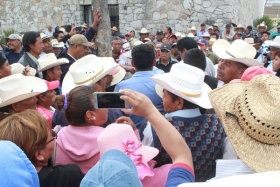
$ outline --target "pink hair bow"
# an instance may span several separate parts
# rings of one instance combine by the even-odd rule
[[[145,161],[141,154],[137,153],[136,154],[136,150],[142,146],[142,144],[141,143],[135,144],[137,143],[133,140],[129,139],[125,139],[124,141],[123,139],[123,144],[125,149],[125,153],[130,157],[135,164],[138,171],[138,175],[140,179],[141,180],[142,180],[147,176],[153,176],[154,174],[154,173],[149,166],[147,162],[148,161]]]

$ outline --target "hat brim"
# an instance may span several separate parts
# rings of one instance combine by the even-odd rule
[[[149,161],[151,160],[158,155],[159,151],[159,150],[153,147],[146,146],[142,146],[136,150],[135,153],[140,154],[141,154],[144,160],[148,162]]]
[[[69,60],[65,58],[62,58],[58,59],[56,63],[53,63],[49,65],[44,67],[44,68],[38,70],[38,72],[42,72],[54,67],[69,63]]]
[[[104,62],[104,63],[102,62],[103,69],[102,71],[95,79],[91,80],[88,81],[82,84],[76,84],[73,79],[69,71],[68,71],[63,80],[62,85],[62,94],[66,94],[68,93],[74,88],[78,86],[87,85],[91,85],[97,82],[102,78],[108,74],[111,71],[118,66],[118,64],[108,63]]]
[[[269,41],[265,41],[265,44],[272,47],[279,48],[280,48],[280,44],[275,42],[276,41],[267,40]]]
[[[52,45],[53,48],[61,48],[65,45],[63,43],[59,44],[59,43],[55,45]]]
[[[219,57],[223,59],[229,60],[241,63],[249,67],[254,66],[262,66],[259,62],[254,59],[246,58],[234,58],[226,52],[226,49],[231,45],[228,41],[224,40],[216,40],[214,45],[212,47],[213,52]]]
[[[152,77],[151,79],[158,84],[155,88],[157,94],[162,98],[163,96],[163,89],[165,89],[174,94],[184,99],[201,107],[206,109],[210,109],[213,108],[210,101],[208,97],[208,93],[212,90],[211,89],[206,83],[203,83],[201,96],[199,97],[190,97],[185,95],[181,92],[176,89],[176,84],[175,84],[169,80],[169,77],[170,73],[165,73],[163,74],[159,74]]]
[[[141,34],[149,34],[150,32],[143,33],[139,32],[136,32],[140,35]]]
[[[37,95],[47,91],[47,86],[44,80],[40,79],[36,77],[30,76],[25,76],[22,78],[27,80],[25,82],[32,86],[30,93],[26,93],[20,94],[17,96],[11,98],[1,103],[0,104],[0,108],[6,106],[19,102]],[[16,90],[19,91],[20,93],[20,90]]]
[[[116,84],[120,82],[122,79],[123,81],[124,75],[125,77],[126,71],[121,66],[117,67],[119,68],[119,71],[115,74],[113,75],[113,79],[111,83],[111,86]]]
[[[48,90],[53,90],[59,87],[60,83],[57,79],[56,81],[53,81],[49,82],[48,86]]]
[[[244,31],[244,27],[238,27],[234,28],[234,32],[235,31],[238,29],[243,29]]]
[[[262,143],[254,139],[247,135],[245,131],[240,127],[235,118],[226,116],[226,112],[235,113],[234,106],[236,99],[242,92],[246,87],[249,82],[235,82],[233,83],[229,83],[220,88],[214,90],[209,93],[209,97],[216,113],[221,121],[224,129],[233,147],[237,154],[240,158],[246,165],[252,169],[257,172],[263,172],[276,170],[280,170],[280,162],[275,161],[280,159],[280,145],[271,145]]]
[[[94,45],[95,44],[91,42],[87,42],[80,45],[82,45],[88,47],[90,47]]]

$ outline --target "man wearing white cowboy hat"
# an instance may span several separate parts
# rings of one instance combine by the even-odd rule
[[[38,60],[39,68],[39,72],[42,72],[43,76],[43,80],[44,79],[48,81],[55,81],[60,80],[62,74],[61,67],[62,64],[65,64],[69,63],[69,60],[65,58],[63,58],[57,59],[54,53],[50,53],[45,55]],[[61,86],[59,86],[58,89],[55,90],[57,94],[61,94]]]
[[[138,33],[140,37],[140,41],[144,42],[145,38],[149,38],[149,33],[150,33],[146,28],[142,28],[140,32],[138,32]]]
[[[265,22],[262,22],[261,24],[257,26],[258,32],[257,36],[258,38],[262,38],[262,33],[266,31],[267,30],[267,26],[266,26]]]
[[[64,43],[62,42],[58,42],[58,40],[56,39],[52,39],[51,42],[53,50],[53,52],[57,57],[61,51],[64,47]]]
[[[243,81],[225,85],[222,88],[216,89],[209,93],[209,97],[214,108],[218,116],[221,121],[230,143],[224,144],[226,145],[225,150],[231,149],[233,154],[231,159],[240,159],[251,169],[256,172],[264,172],[280,170],[280,162],[277,161],[280,159],[280,134],[279,115],[277,115],[279,108],[279,101],[277,98],[280,93],[280,79],[274,75],[264,74],[253,78],[251,81]]]
[[[231,80],[236,79],[240,79],[243,74],[243,73],[248,67],[255,66],[261,66],[261,64],[257,61],[254,58],[256,54],[256,50],[253,46],[242,40],[235,40],[231,45],[228,41],[221,39],[219,39],[213,44],[212,49],[215,54],[220,57],[220,60],[217,71],[217,78],[225,84],[229,83]]]
[[[53,52],[51,40],[53,37],[54,36],[47,36],[46,34],[42,33],[40,33],[40,36],[42,40],[44,46],[43,51],[40,55],[40,57],[44,56],[46,54]]]
[[[200,107],[207,109],[212,108],[208,95],[211,89],[204,81],[205,74],[202,70],[190,65],[182,63],[177,63],[172,66],[170,73],[160,74],[156,75],[151,79],[157,83],[155,88],[158,95],[160,95],[163,99],[163,104],[165,112],[166,112],[165,117],[181,134],[190,148],[192,152],[196,177],[196,181],[204,181],[214,177],[215,163],[217,158],[221,158],[223,143],[225,136],[222,125],[215,114],[210,114],[208,115],[200,113],[199,108]],[[149,124],[148,125],[143,132],[144,136],[143,143],[146,142],[145,145],[154,146],[160,150],[159,156],[155,159],[159,165],[170,163],[170,158],[162,148],[158,138]],[[215,133],[215,136],[210,135]]]
[[[280,36],[276,36],[274,40],[272,42],[271,40],[265,41],[265,44],[269,46],[270,51],[269,54],[271,61],[267,62],[267,65],[265,65],[267,68],[268,69],[272,71],[273,71],[273,67],[271,66],[273,66],[272,61],[274,60],[276,53],[276,52],[280,50]]]
[[[9,111],[9,115],[20,112],[27,109],[35,109],[37,100],[35,96],[46,91],[47,91],[47,86],[44,80],[41,79],[36,77],[30,76],[25,76],[21,74],[14,74],[16,75],[11,75],[7,77],[0,79],[0,108],[7,106]],[[0,119],[1,120],[4,118]]]

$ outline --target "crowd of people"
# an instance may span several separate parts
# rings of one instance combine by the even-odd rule
[[[254,173],[266,172],[258,175],[259,179],[270,179],[273,184],[279,184],[275,171],[280,170],[280,120],[277,109],[280,104],[277,98],[280,93],[280,24],[275,33],[268,32],[264,22],[257,26],[258,32],[253,34],[251,25],[246,27],[229,22],[224,29],[220,29],[217,24],[207,27],[203,22],[198,30],[193,26],[186,35],[175,32],[168,26],[153,33],[143,27],[138,33],[137,39],[135,30],[122,34],[116,26],[112,27],[112,57],[99,57],[97,47],[94,42],[102,16],[97,10],[93,15],[95,21],[89,26],[85,24],[81,26],[68,25],[61,27],[48,27],[46,32],[26,31],[23,36],[12,34],[6,38],[7,48],[3,47],[0,56],[0,136],[1,162],[0,182],[1,186],[27,186],[42,187],[69,186],[73,187],[116,186],[174,187],[186,183],[219,181],[216,171],[220,164],[219,160],[228,160],[229,167],[238,160],[239,166]],[[94,98],[95,92],[121,92],[120,98],[129,104],[129,108],[116,109],[108,108],[97,108]],[[242,173],[223,172],[223,178]],[[256,180],[249,175],[242,180],[246,182]],[[240,180],[231,181],[241,186]]]

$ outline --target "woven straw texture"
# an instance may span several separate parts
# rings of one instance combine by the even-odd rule
[[[261,75],[256,77],[249,82],[240,82],[230,83],[218,89],[214,90],[209,93],[209,97],[216,112],[223,125],[225,131],[238,155],[246,165],[257,172],[271,171],[280,169],[280,116],[278,112],[278,108],[280,105],[280,101],[278,98],[280,94],[280,79],[273,75]]]

